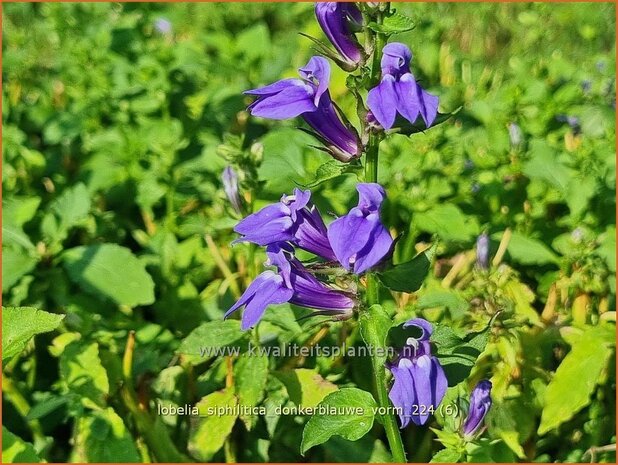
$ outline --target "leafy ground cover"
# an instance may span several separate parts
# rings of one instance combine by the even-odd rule
[[[381,143],[378,179],[388,194],[381,218],[397,239],[393,263],[405,263],[428,249],[408,272],[412,275],[423,267],[422,279],[412,287],[406,274],[382,272],[381,308],[369,314],[376,322],[386,315],[385,334],[360,334],[358,317],[336,323],[288,303],[268,309],[256,330],[241,332],[238,319],[223,320],[223,315],[262,269],[264,250],[251,244],[230,245],[239,236],[231,230],[244,217],[299,187],[312,187],[312,198],[328,222],[357,204],[356,186],[363,171],[355,163],[345,167],[314,147],[316,140],[297,129],[301,120],[271,121],[252,117],[244,110],[252,100],[242,93],[290,76],[311,57],[313,43],[298,31],[324,40],[311,4],[3,4],[2,181],[3,462],[297,461],[367,462],[392,460],[380,415],[287,414],[283,408],[374,406],[374,388],[369,357],[346,354],[274,354],[272,348],[346,347],[359,349],[368,338],[383,337],[391,326],[422,316],[434,324],[433,342],[449,377],[449,390],[438,409],[425,426],[411,425],[400,431],[409,461],[615,461],[615,6],[612,4],[423,4],[393,6],[401,16],[393,39],[408,45],[414,54],[414,72],[424,87],[439,97],[441,112],[455,112],[447,121],[410,137],[396,133]],[[493,404],[485,420],[486,432],[462,446],[458,430],[471,388],[481,379],[491,379]],[[330,93],[345,112],[355,115],[355,97],[346,86],[347,73],[333,66]],[[239,174],[242,205],[236,210],[223,191],[222,172],[230,165]],[[487,270],[477,265],[477,238],[485,232],[489,238],[489,265]],[[209,409],[228,408],[233,414],[208,415]],[[251,346],[271,348],[271,353],[251,353]],[[397,328],[390,330],[389,343],[397,345]],[[178,413],[196,407],[201,415]],[[264,410],[244,413],[242,405]]]

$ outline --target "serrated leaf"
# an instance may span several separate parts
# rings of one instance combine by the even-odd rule
[[[462,106],[451,112],[447,113],[438,113],[435,119],[429,128],[426,125],[424,121],[420,116],[412,123],[399,115],[397,117],[393,129],[386,131],[389,133],[396,133],[410,136],[414,134],[423,132],[447,121],[461,110]]]
[[[431,458],[430,463],[456,463],[460,462],[463,457],[461,453],[453,449],[447,449],[443,449],[439,451]]]
[[[437,245],[433,246],[420,253],[411,260],[401,264],[396,265],[378,274],[380,281],[388,288],[395,291],[411,293],[417,291],[421,286],[428,274]]]
[[[2,426],[2,463],[38,463],[43,462],[36,453],[32,444],[24,441],[19,437],[10,432],[6,427]]]
[[[467,378],[478,357],[484,350],[489,338],[490,324],[482,331],[467,334],[465,338],[461,338],[455,334],[451,328],[445,325],[438,324],[434,326],[434,331],[431,337],[431,341],[435,343],[437,347],[436,355],[445,371],[448,382],[448,386],[454,386]]]
[[[78,419],[75,429],[74,444],[70,458],[70,462],[85,463],[114,463],[140,462],[141,458],[131,435],[122,420],[111,407],[103,410],[94,411]]]
[[[101,244],[103,245],[82,246],[69,249],[62,254],[62,262],[71,279],[79,285],[86,291],[105,298],[122,305],[133,306],[150,304],[154,302],[154,282],[142,263],[132,253],[129,249],[113,244]]]
[[[190,433],[188,444],[188,450],[195,458],[201,461],[209,461],[214,455],[224,444],[226,439],[231,432],[237,417],[235,407],[239,402],[231,389],[225,389],[227,390],[215,392],[204,397],[196,405],[199,411],[200,415],[199,421]]]
[[[236,392],[239,404],[244,406],[253,407],[259,404],[263,397],[268,375],[268,369],[269,361],[267,356],[262,354],[253,355],[243,354],[237,361],[234,367],[235,383]],[[257,420],[256,415],[243,414],[239,417],[245,424],[250,431]]]
[[[65,316],[50,313],[30,307],[2,307],[2,360],[11,358],[21,352],[29,340],[37,334],[52,331],[58,327]]]
[[[571,350],[561,362],[553,378],[548,385],[545,394],[544,405],[538,430],[538,434],[544,434],[570,419],[580,410],[590,403],[590,398],[596,386],[612,352],[611,343],[603,342],[603,335],[599,335],[605,328],[594,327],[590,329],[580,338],[575,341]]]
[[[413,30],[415,26],[414,21],[410,17],[397,13],[392,14],[392,15],[385,17],[382,24],[374,22],[369,23],[368,27],[375,32],[391,35],[392,34],[401,33]]]
[[[365,435],[373,427],[374,417],[374,412],[377,406],[371,394],[356,388],[344,388],[328,395],[317,407],[323,406],[330,413],[324,414],[316,413],[309,419],[303,431],[301,447],[301,454],[305,453],[310,448],[325,442],[333,436],[337,435],[351,441],[356,441]]]
[[[381,365],[386,361],[387,355],[386,351],[380,354],[379,350],[386,347],[386,341],[389,331],[392,326],[392,320],[380,304],[371,305],[369,309],[361,312],[359,318],[361,335],[367,346],[370,347],[374,357],[380,361],[375,365]]]
[[[318,373],[314,370],[301,368],[292,370],[283,370],[276,373],[277,378],[284,384],[288,393],[290,400],[300,407],[305,408],[312,408],[316,406],[329,394],[336,391],[338,389],[336,385],[326,380]]]
[[[247,333],[242,331],[238,320],[221,320],[204,323],[192,331],[181,343],[176,352],[184,357],[192,364],[199,364],[213,357],[221,355],[236,355],[240,354],[240,349],[246,345],[247,339]],[[228,348],[236,349],[228,353],[218,349]]]
[[[95,342],[87,345],[77,341],[66,346],[60,357],[60,372],[61,380],[67,391],[76,394],[84,405],[91,408],[104,407],[106,403],[109,392],[109,381],[107,373],[101,362],[99,355],[99,345]]]
[[[318,167],[314,180],[302,187],[313,188],[326,181],[348,173],[361,172],[362,168],[360,165],[347,164],[343,164],[335,160],[331,160]]]

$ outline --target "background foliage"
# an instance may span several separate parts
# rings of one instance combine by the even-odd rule
[[[388,461],[381,425],[371,422],[357,443],[335,436],[320,445],[314,436],[300,448],[307,417],[274,415],[276,405],[316,406],[322,401],[352,403],[370,390],[367,359],[343,357],[200,357],[200,346],[246,347],[249,337],[264,344],[362,344],[354,321],[320,326],[313,320],[297,320],[305,311],[285,305],[268,311],[258,333],[242,334],[235,320],[221,322],[222,315],[260,267],[265,257],[246,244],[230,248],[237,216],[226,202],[219,176],[228,163],[240,172],[247,211],[261,207],[298,185],[309,185],[329,156],[310,148],[313,139],[294,128],[298,121],[272,122],[248,118],[243,90],[293,75],[313,52],[298,30],[321,38],[310,4],[22,4],[3,5],[2,133],[3,235],[3,461],[226,461]],[[439,243],[429,277],[417,294],[383,294],[383,307],[400,322],[416,314],[452,329],[452,338],[482,329],[498,310],[488,343],[468,377],[468,387],[484,376],[494,381],[494,403],[485,437],[468,452],[479,461],[615,461],[615,453],[603,447],[615,443],[615,7],[611,4],[417,4],[396,6],[415,20],[415,30],[396,36],[414,51],[415,72],[427,89],[440,96],[443,111],[464,108],[446,123],[411,138],[392,136],[382,147],[380,178],[390,196],[383,219],[400,238],[394,261],[407,261],[431,242]],[[460,419],[437,414],[431,429],[411,426],[402,432],[410,461],[453,460],[434,439]],[[355,201],[353,172],[318,184],[314,196],[322,212],[342,215]],[[261,405],[270,414],[197,418],[155,415],[157,404],[210,406]],[[496,259],[488,273],[474,267],[476,236],[487,230]],[[354,114],[343,72],[335,71],[331,90],[341,107]],[[125,350],[130,330],[135,331],[135,350]]]

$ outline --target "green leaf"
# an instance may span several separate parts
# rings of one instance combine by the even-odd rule
[[[382,24],[374,22],[369,23],[368,27],[375,32],[391,35],[392,34],[401,33],[413,30],[415,26],[414,21],[410,17],[397,13],[392,14],[392,15],[385,17]]]
[[[424,281],[429,271],[431,263],[437,247],[435,244],[433,246],[420,253],[411,260],[407,262],[393,266],[385,271],[378,274],[380,281],[391,290],[410,293],[418,290]]]
[[[572,175],[572,170],[571,170],[558,161],[557,155],[547,142],[543,140],[536,139],[531,142],[530,147],[531,159],[525,163],[522,170],[525,175],[532,179],[541,179],[559,190],[564,194],[567,192],[567,188]]]
[[[512,259],[519,263],[526,265],[530,265],[534,264],[541,265],[550,263],[555,264],[558,262],[558,256],[541,241],[525,236],[518,232],[513,232],[507,249]],[[496,239],[499,239],[500,234],[492,236]]]
[[[60,370],[61,380],[64,385],[66,390],[77,394],[84,405],[91,408],[104,407],[106,403],[109,392],[109,382],[107,372],[101,362],[99,355],[99,348],[98,344],[94,342],[88,345],[85,344],[80,341],[76,341],[66,346],[60,357]]]
[[[456,463],[460,462],[463,457],[461,453],[453,449],[447,448],[439,451],[431,457],[430,463]]]
[[[314,370],[301,368],[292,370],[283,370],[276,373],[277,378],[284,384],[288,393],[290,399],[298,406],[302,408],[312,408],[316,406],[329,394],[338,390],[336,385],[326,380],[318,373]]]
[[[10,358],[18,354],[23,350],[27,343],[34,335],[47,332],[52,331],[58,327],[63,319],[64,315],[53,314],[30,307],[2,307],[2,360]]]
[[[543,409],[538,434],[544,434],[570,419],[580,410],[590,403],[590,399],[612,352],[611,342],[606,340],[602,327],[593,327],[585,332],[580,339],[575,340],[571,350],[562,361],[546,389]]]
[[[234,367],[236,393],[240,405],[251,407],[257,406],[263,398],[265,388],[268,376],[268,369],[269,361],[267,356],[262,354],[253,355],[243,354],[237,361]],[[239,417],[245,424],[250,431],[258,419],[255,415],[243,414]]]
[[[233,390],[225,390],[212,393],[202,398],[196,406],[200,413],[200,419],[196,426],[190,433],[188,444],[188,450],[194,457],[200,461],[209,461],[214,455],[224,444],[226,439],[231,432],[237,417],[236,414],[237,399],[234,395]]]
[[[33,257],[25,248],[15,245],[10,246],[4,245],[2,248],[2,289],[3,293],[8,291],[12,287],[25,275],[31,272],[35,267],[38,261],[37,258]],[[3,233],[6,232],[3,227]]]
[[[2,463],[41,463],[42,461],[37,455],[32,444],[24,441],[19,437],[10,432],[6,427],[2,426]]]
[[[50,205],[50,210],[44,217],[41,224],[42,233],[52,242],[59,242],[65,239],[69,230],[78,225],[87,218],[91,205],[89,192],[84,184],[79,183],[74,186],[63,191]]]
[[[467,301],[457,290],[437,288],[424,290],[417,302],[417,307],[421,309],[441,307],[446,307],[451,314],[451,317],[455,320],[463,318],[469,307],[469,303]]]
[[[396,120],[394,128],[392,130],[388,130],[387,133],[395,133],[409,136],[418,133],[423,132],[445,122],[458,113],[462,107],[460,107],[449,113],[438,113],[430,128],[427,128],[422,118],[418,117],[414,123],[411,123],[407,120],[399,116]]]
[[[221,355],[239,355],[241,347],[245,346],[247,341],[247,333],[240,330],[240,321],[236,320],[220,320],[204,323],[192,331],[181,343],[176,352],[181,355],[193,364],[199,364],[213,357]],[[224,350],[224,348],[232,348],[229,352]]]
[[[317,406],[322,408],[328,412],[324,414],[318,413],[314,414],[307,423],[303,431],[301,447],[301,454],[305,453],[310,448],[325,442],[334,435],[340,436],[351,441],[356,441],[365,435],[373,427],[374,416],[377,406],[371,394],[356,388],[344,388],[330,394]]]
[[[476,218],[464,215],[460,209],[453,204],[440,204],[424,212],[415,213],[415,223],[420,230],[436,234],[445,241],[463,242],[471,239],[479,234],[479,226]]]
[[[359,164],[354,164],[350,163],[346,164],[342,164],[336,160],[331,160],[318,167],[314,180],[307,184],[303,185],[304,188],[313,188],[326,181],[348,173],[362,173],[362,166]]]
[[[455,334],[451,328],[445,325],[439,324],[434,326],[434,331],[431,337],[431,341],[435,343],[437,347],[437,351],[436,355],[445,371],[449,386],[454,386],[467,378],[478,357],[484,350],[489,338],[490,329],[490,325],[480,332],[470,333],[464,338],[461,338]]]
[[[111,407],[102,410],[94,411],[78,419],[75,428],[76,433],[73,439],[74,445],[70,458],[70,462],[86,463],[91,462],[105,463],[140,462],[141,458],[131,435],[122,420]]]
[[[96,245],[75,247],[66,251],[62,254],[63,264],[71,279],[88,292],[101,296],[119,304],[130,306],[147,305],[154,302],[154,282],[142,263],[129,249],[113,244]]]
[[[386,349],[386,339],[389,331],[392,326],[392,320],[380,304],[375,304],[368,309],[360,313],[359,319],[361,335],[367,346],[373,353],[373,357],[380,361],[375,365],[381,365],[386,361],[387,355],[386,350],[380,353],[380,349]]]

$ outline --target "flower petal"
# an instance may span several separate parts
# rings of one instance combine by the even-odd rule
[[[296,84],[287,87],[277,93],[260,98],[255,103],[251,105],[250,110],[252,115],[276,120],[292,118],[306,112],[315,111],[317,107],[314,103],[313,98],[313,89],[308,85],[303,83],[300,85]]]
[[[353,208],[348,214],[341,217],[331,223],[328,229],[328,238],[332,248],[338,260],[344,268],[349,270],[352,264],[350,262],[355,261],[357,252],[363,248],[367,243],[370,235],[375,225],[375,221],[367,221],[361,210],[357,208]]]
[[[326,92],[327,92],[330,80],[330,64],[325,58],[318,56],[313,56],[309,61],[305,67],[299,69],[299,72],[303,78],[310,81],[317,80],[317,88],[314,93],[313,102],[315,107],[317,108],[321,97]]]
[[[386,257],[392,249],[393,241],[388,230],[380,223],[378,214],[372,214],[367,217],[367,221],[374,221],[373,217],[375,217],[375,226],[369,234],[365,246],[357,252],[354,264],[354,273],[359,274],[376,265]]]
[[[420,113],[427,127],[431,126],[437,115],[439,101],[438,97],[428,93],[417,83],[414,77],[411,73],[406,73],[401,78],[397,86],[398,101],[397,106],[398,111],[409,121],[413,124]]]
[[[401,428],[405,428],[411,420],[414,407],[417,403],[416,395],[411,371],[412,363],[409,359],[402,359],[397,365],[390,368],[394,378],[394,382],[389,392],[389,397],[391,401],[396,408],[401,409],[399,413],[401,424]]]
[[[244,305],[246,310],[243,313],[241,324],[241,329],[245,330],[257,324],[267,307],[272,304],[279,304],[289,301],[293,295],[293,291],[285,286],[282,278],[269,270],[258,275],[245,291],[238,301],[225,313],[224,318],[226,318],[233,312]]]
[[[374,212],[379,210],[382,203],[386,196],[386,194],[383,187],[376,183],[359,183],[356,187],[359,194],[359,198],[358,207],[367,212]]]
[[[369,108],[378,122],[386,129],[390,129],[393,125],[395,120],[397,108],[397,94],[395,88],[395,78],[389,74],[385,74],[382,78],[380,84],[369,91],[367,102]]]

